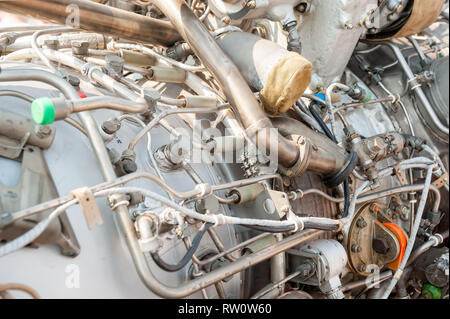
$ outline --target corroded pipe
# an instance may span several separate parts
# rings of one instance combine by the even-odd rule
[[[8,0],[4,1],[0,1],[0,10],[8,11],[14,13],[21,14],[44,20],[48,20],[63,25],[75,23],[79,20],[79,27],[85,30],[117,36],[125,39],[148,43],[157,44],[165,46],[169,46],[181,39],[180,36],[170,23],[119,9],[110,7],[99,3],[83,0]]]

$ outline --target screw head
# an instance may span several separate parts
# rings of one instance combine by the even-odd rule
[[[356,224],[357,226],[357,227],[361,228],[365,228],[367,226],[367,222],[363,219],[362,218],[358,219]]]

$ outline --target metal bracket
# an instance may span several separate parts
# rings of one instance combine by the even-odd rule
[[[97,204],[94,196],[91,190],[87,187],[84,187],[73,190],[71,193],[78,201],[80,206],[81,207],[85,217],[89,230],[92,230],[96,224],[100,225],[104,223],[103,222],[100,211]]]
[[[432,184],[438,188],[440,188],[444,186],[444,185],[448,183],[449,179],[449,177],[448,173],[445,173],[432,183]]]
[[[0,136],[0,156],[11,159],[17,159],[21,154],[31,134],[30,132],[26,132],[25,134],[20,141],[18,141],[8,138],[9,137]]]
[[[22,169],[20,182],[15,186],[11,187],[0,184],[0,216],[5,227],[0,230],[0,240],[9,241],[23,234],[30,229],[47,216],[50,212],[49,210],[29,216],[11,223],[11,213],[27,208],[58,197],[57,191],[49,172],[41,149],[35,146],[28,145],[21,148],[22,155],[21,156]],[[80,247],[67,216],[64,211],[58,218],[51,222],[44,232],[33,243],[34,247],[40,244],[57,244],[61,249],[61,254],[72,257],[79,255]]]

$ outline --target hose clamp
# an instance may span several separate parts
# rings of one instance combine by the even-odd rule
[[[290,177],[299,176],[306,171],[309,165],[310,157],[312,146],[310,141],[302,136],[296,135],[292,135],[293,142],[298,146],[299,154],[298,158],[296,162],[293,166],[289,168],[285,168],[281,166],[279,169],[284,176]]]

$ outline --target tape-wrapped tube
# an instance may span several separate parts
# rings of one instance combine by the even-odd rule
[[[312,65],[308,60],[297,53],[288,51],[284,48],[275,43],[246,32],[231,32],[221,36],[217,41],[221,47],[236,65],[247,82],[251,87],[260,92],[260,98],[266,112],[272,115],[278,115],[287,112],[302,95],[310,83],[312,74]]]

